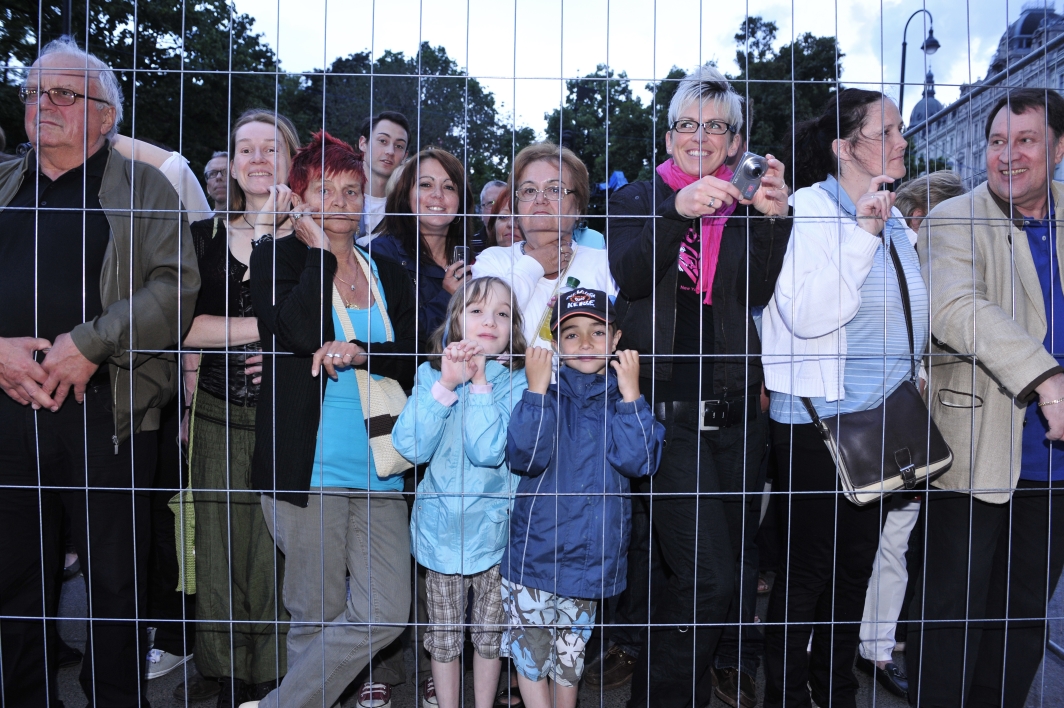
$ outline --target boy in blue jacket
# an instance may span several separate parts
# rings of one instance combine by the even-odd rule
[[[551,384],[553,351],[535,347],[526,352],[527,389],[513,411],[508,428],[507,453],[512,472],[521,475],[511,519],[510,539],[501,566],[503,600],[509,624],[503,638],[503,651],[515,660],[522,699],[531,708],[572,708],[576,704],[579,679],[583,670],[585,645],[591,633],[599,599],[624,591],[631,518],[628,478],[653,474],[658,469],[665,432],[639,391],[639,360],[637,351],[622,351],[611,361],[621,334],[613,323],[612,307],[604,292],[579,287],[559,297],[550,320],[554,346],[561,360],[556,384]]]

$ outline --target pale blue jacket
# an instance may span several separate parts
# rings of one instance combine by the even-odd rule
[[[488,360],[486,378],[493,387],[492,393],[473,394],[468,383],[454,390],[460,399],[449,407],[438,402],[430,392],[442,374],[427,362],[418,367],[416,387],[392,430],[392,440],[397,451],[415,464],[429,463],[423,479],[419,485],[410,524],[411,551],[419,564],[440,573],[469,575],[481,572],[499,563],[507,544],[511,504],[520,478],[511,474],[506,459],[507,432],[511,411],[528,387],[524,369],[513,372],[495,361]]]

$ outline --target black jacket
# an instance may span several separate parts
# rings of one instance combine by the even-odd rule
[[[324,374],[312,378],[310,368],[312,355],[326,342],[336,340],[332,316],[332,285],[338,262],[332,253],[308,247],[294,236],[258,245],[251,256],[251,293],[264,353],[261,389],[256,418],[256,437],[252,468],[253,488],[276,491],[276,498],[305,508],[307,504],[322,403],[330,377]],[[367,369],[372,373],[397,380],[404,389],[412,388],[416,364],[416,300],[410,280],[404,267],[383,258],[374,260],[396,341],[369,343],[352,340],[368,352]]]
[[[610,270],[621,291],[617,303],[618,322],[623,333],[620,346],[655,356],[641,359],[641,376],[670,382],[675,331],[679,248],[689,228],[697,227],[697,220],[683,218],[674,207],[674,192],[657,174],[654,181],[630,183],[610,198],[609,239]],[[770,218],[740,204],[724,227],[713,287],[714,354],[727,356],[717,359],[713,368],[713,394],[737,393],[762,382],[761,343],[747,306],[756,307],[768,304],[782,265],[792,226],[791,216]]]

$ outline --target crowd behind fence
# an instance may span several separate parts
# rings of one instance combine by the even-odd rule
[[[67,36],[42,45],[17,80],[27,142],[0,162],[0,599],[0,706],[59,706],[79,701],[70,666],[91,706],[214,702],[219,706],[547,706],[604,705],[655,706],[1058,705],[1063,698],[1057,585],[1064,562],[1064,443],[1064,313],[1054,173],[1064,158],[1064,99],[1022,59],[1025,80],[981,87],[979,121],[963,127],[967,163],[957,172],[931,151],[959,110],[933,106],[933,76],[912,130],[887,92],[836,81],[810,87],[805,116],[792,104],[784,132],[758,132],[759,115],[780,112],[753,99],[754,76],[729,79],[711,63],[674,72],[655,88],[650,132],[636,168],[610,172],[557,123],[549,141],[516,129],[488,155],[452,131],[430,145],[438,103],[416,113],[348,103],[342,129],[323,102],[312,131],[294,100],[231,108],[225,139],[197,147],[198,163],[136,131],[128,137],[121,72]],[[760,18],[747,18],[745,39],[774,36]],[[153,687],[180,674],[171,698]],[[1045,34],[1043,60],[1058,46]]]

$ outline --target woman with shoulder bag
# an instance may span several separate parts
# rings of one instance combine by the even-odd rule
[[[885,511],[878,501],[860,506],[847,498],[839,469],[814,419],[837,423],[836,416],[874,410],[912,378],[915,360],[928,346],[928,298],[914,245],[916,237],[893,206],[894,195],[880,188],[904,177],[906,144],[896,104],[878,92],[847,88],[831,98],[819,117],[795,126],[794,232],[774,294],[764,314],[763,361],[767,386],[772,392],[770,412],[772,438],[780,468],[777,479],[786,499],[788,554],[773,587],[766,623],[766,707],[809,705],[810,697],[819,705],[854,706],[858,683],[852,671],[865,595]],[[840,446],[857,427],[841,428]],[[912,314],[906,314],[905,294]]]

